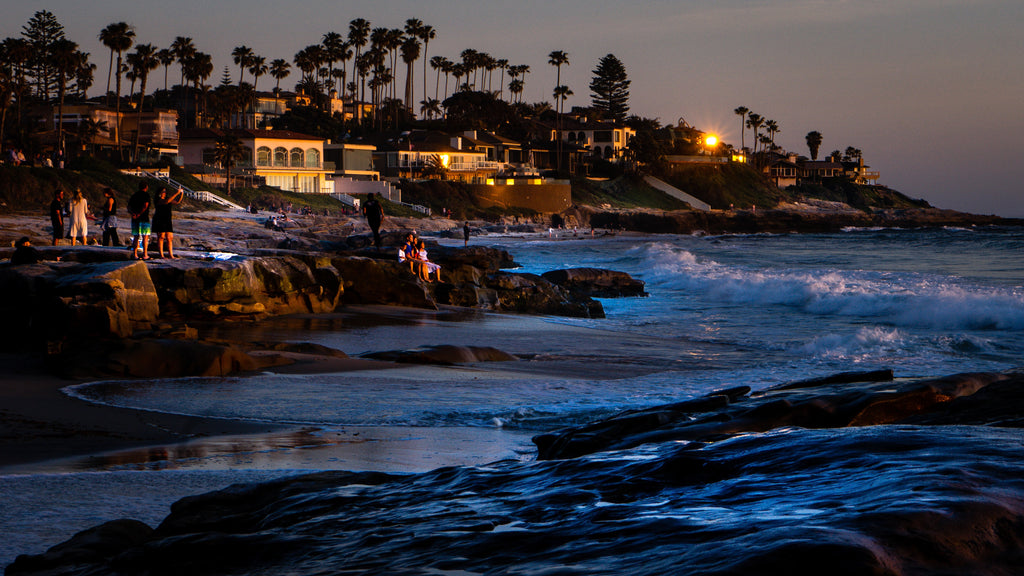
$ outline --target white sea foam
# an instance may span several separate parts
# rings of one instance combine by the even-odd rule
[[[699,295],[713,302],[759,306],[784,306],[798,309],[809,314],[863,318],[897,326],[945,329],[1024,331],[1024,294],[1009,288],[985,286],[957,285],[955,279],[908,273],[828,270],[764,269],[722,264],[713,260],[699,258],[690,252],[662,245],[648,247],[649,270],[648,281],[659,289],[676,290]]]

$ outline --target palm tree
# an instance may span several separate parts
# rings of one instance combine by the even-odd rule
[[[212,57],[208,54],[196,51],[186,60],[183,66],[185,77],[192,85],[196,91],[197,101],[194,107],[194,118],[193,125],[198,127],[200,115],[200,109],[198,103],[199,94],[202,92],[203,84],[208,77],[212,74],[213,68]]]
[[[63,38],[55,41],[51,44],[49,58],[51,66],[57,74],[58,101],[57,144],[62,151],[64,148],[63,141],[63,126],[64,122],[63,113],[64,102],[68,78],[73,77],[79,64],[78,49],[77,43],[67,39]]]
[[[741,150],[745,148],[745,128],[746,116],[749,112],[748,108],[741,106],[734,109],[734,113],[741,117]]]
[[[120,130],[120,105],[122,58],[123,53],[134,44],[135,31],[125,21],[106,26],[100,34],[100,39],[103,44],[117,54],[116,96],[115,107],[115,124],[114,131],[116,148],[121,151]],[[109,93],[109,81],[108,83],[108,95]]]
[[[214,160],[220,164],[225,168],[226,180],[226,192],[229,197],[231,194],[231,168],[235,165],[236,161],[243,159],[246,154],[246,148],[240,139],[236,136],[232,134],[225,134],[216,140],[214,152]]]
[[[269,68],[264,57],[255,55],[250,63],[249,71],[253,76],[254,80],[252,88],[252,104],[253,120],[252,127],[256,128],[256,101],[258,80],[262,75],[266,75],[269,69]]]
[[[504,86],[504,79],[505,73],[509,66],[509,61],[506,59],[499,59],[495,61],[497,68],[501,70],[501,74],[499,86],[499,98],[501,98],[503,92]]]
[[[812,161],[816,161],[817,159],[820,147],[823,141],[823,137],[821,133],[817,131],[810,131],[805,137],[809,150]]]
[[[413,65],[420,55],[420,42],[417,36],[407,36],[403,42],[401,48],[402,59],[407,67],[405,94],[405,105],[408,110],[412,110],[413,98],[413,80],[414,70]]]
[[[78,51],[78,62],[75,72],[75,80],[76,86],[79,92],[79,97],[84,101],[87,97],[87,91],[92,86],[94,79],[94,73],[97,68],[97,64],[89,62],[89,53]]]
[[[170,49],[177,60],[181,69],[181,74],[180,85],[185,86],[185,63],[197,51],[191,38],[179,36],[172,42]]]
[[[747,127],[752,129],[754,134],[754,141],[753,154],[757,155],[757,145],[759,134],[758,134],[760,126],[762,126],[764,122],[764,118],[759,114],[750,112],[748,115],[746,125]]]
[[[84,118],[78,124],[77,131],[77,135],[84,149],[86,142],[90,143],[92,154],[95,154],[95,138],[102,132],[108,131],[107,125],[106,121],[97,121],[92,118]]]
[[[127,23],[123,22],[117,22],[109,25],[102,30],[99,35],[99,39],[103,45],[110,49],[110,62],[108,68],[108,79],[106,93],[109,96],[111,74],[115,69],[113,66],[115,51],[118,55],[118,64],[116,69],[120,72],[121,66],[121,54],[131,47],[135,33]]]
[[[562,123],[562,113],[564,109],[564,102],[569,96],[573,95],[573,91],[568,86],[562,85],[556,87],[553,93],[556,104],[558,114],[557,121],[557,137],[556,148],[557,152],[556,165],[556,169],[560,170],[561,155],[562,149],[561,127]]]
[[[279,85],[281,80],[287,77],[290,73],[290,68],[291,66],[289,62],[283,59],[276,59],[270,62],[269,71],[270,75],[276,80],[275,90],[274,88],[275,95],[279,93]]]
[[[767,120],[765,123],[765,127],[767,132],[769,136],[769,150],[770,152],[775,150],[775,146],[774,142],[775,134],[781,131],[778,123],[774,120]]]
[[[325,58],[324,61],[328,66],[327,76],[330,81],[332,86],[336,89],[336,85],[333,80],[334,76],[334,64],[341,59],[341,55],[345,47],[344,37],[340,33],[331,31],[324,34],[321,39],[321,45],[323,49]]]
[[[150,71],[155,69],[161,64],[157,56],[158,50],[152,44],[138,44],[134,54],[133,63],[134,73],[140,78],[140,93],[137,114],[137,127],[135,132],[134,153],[134,161],[138,162],[139,150],[139,140],[141,129],[141,120],[148,76]]]
[[[523,81],[517,78],[513,78],[509,83],[508,88],[513,100],[517,102],[521,100],[521,94],[523,90],[524,85]]]
[[[569,65],[568,53],[560,50],[549,52],[549,64],[556,67],[556,84],[554,92],[558,115],[556,119],[556,170],[560,170],[561,154],[562,143],[561,134],[562,116],[560,111],[565,98],[569,94],[562,94],[562,102],[558,101],[559,92],[564,88],[567,92],[569,87],[565,87],[560,84],[560,70],[563,65]]]
[[[428,99],[421,102],[421,106],[420,113],[431,120],[435,115],[440,116],[441,114],[441,110],[440,101],[436,99]]]
[[[232,54],[233,62],[240,67],[240,76],[238,81],[238,85],[242,84],[245,69],[250,65],[250,61],[254,54],[251,48],[243,45],[234,48]]]
[[[353,80],[357,75],[358,61],[362,53],[362,48],[367,44],[371,28],[370,24],[367,20],[360,18],[352,20],[349,25],[349,44],[354,47],[353,66]]]
[[[420,29],[419,38],[423,43],[423,96],[425,101],[427,98],[427,79],[428,49],[429,41],[436,38],[436,31],[431,25],[423,25]]]
[[[175,62],[175,56],[172,50],[165,47],[157,52],[156,56],[159,61],[160,65],[164,66],[165,70],[165,75],[164,79],[165,81],[164,90],[168,90],[168,76],[169,66]]]

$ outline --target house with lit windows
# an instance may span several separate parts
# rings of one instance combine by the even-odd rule
[[[218,139],[228,134],[235,136],[240,140],[245,150],[243,157],[235,164],[234,169],[242,175],[283,190],[304,193],[334,193],[333,185],[327,176],[335,169],[323,162],[325,140],[319,137],[282,130],[240,129],[223,130],[215,129],[193,129],[181,132],[179,143],[179,152],[186,168],[219,166],[214,153]]]

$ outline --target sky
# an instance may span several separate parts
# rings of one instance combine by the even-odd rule
[[[781,125],[775,142],[791,152],[809,155],[804,136],[814,130],[824,135],[820,156],[851,146],[862,150],[866,164],[881,174],[879,182],[940,208],[1024,218],[1024,188],[1018,168],[1024,139],[1024,0],[516,0],[504,3],[486,0],[291,0],[183,0],[154,2],[150,0],[52,0],[47,2],[2,0],[0,37],[17,36],[36,10],[50,10],[64,26],[66,35],[91,55],[98,68],[91,96],[105,89],[109,54],[96,37],[110,23],[124,21],[135,27],[136,41],[167,48],[176,36],[191,36],[198,49],[213,55],[215,83],[226,65],[235,80],[238,72],[229,54],[243,44],[269,60],[287,58],[331,32],[347,33],[350,20],[364,17],[373,27],[402,28],[408,18],[417,18],[437,30],[426,54],[456,60],[467,47],[531,67],[522,99],[526,102],[551,101],[556,75],[546,56],[555,49],[569,53],[569,65],[562,68],[562,82],[574,92],[565,105],[590,105],[589,84],[600,57],[611,53],[624,63],[630,80],[630,113],[672,124],[682,120],[739,147],[741,119],[733,111],[741,105]],[[418,102],[422,97],[421,61],[415,81]],[[293,87],[298,74],[294,72],[281,86]],[[260,83],[268,89],[273,80],[267,76]]]

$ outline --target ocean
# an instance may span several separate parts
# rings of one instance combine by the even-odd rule
[[[531,435],[598,419],[620,411],[679,401],[740,384],[758,388],[840,372],[892,368],[897,378],[935,377],[964,372],[1004,370],[1024,366],[1024,229],[994,228],[852,229],[833,234],[697,235],[489,235],[472,241],[508,250],[525,273],[583,266],[621,270],[645,281],[649,297],[602,299],[606,319],[539,318],[456,310],[400,312],[377,306],[338,316],[273,319],[245,333],[250,339],[316,342],[352,355],[438,344],[493,346],[521,357],[519,361],[454,367],[435,366],[321,375],[260,374],[255,376],[88,383],[66,391],[89,401],[156,411],[285,423],[302,432],[278,437],[218,440],[146,453],[104,455],[24,468],[0,476],[5,505],[0,513],[0,566],[22,553],[39,553],[83,528],[126,515],[157,525],[176,498],[241,482],[263,481],[310,470],[368,470],[418,472],[415,491],[426,503],[451,493],[453,480],[431,471],[435,461],[456,465],[466,483],[514,484],[518,494],[547,494],[556,479],[564,491],[591,491],[595,477],[628,492],[633,472],[679,459],[679,447],[654,445],[586,459],[569,467],[535,461]],[[589,553],[549,550],[530,561],[534,573],[654,573],[673,557],[686,556],[705,572],[738,570],[748,558],[722,559],[733,546],[756,545],[771,552],[771,542],[821,533],[825,541],[878,541],[877,514],[896,514],[904,523],[959,499],[926,483],[905,481],[949,469],[952,475],[978,466],[971,455],[986,452],[985,472],[962,497],[980,499],[989,483],[1002,482],[1000,499],[1024,502],[1020,470],[1024,432],[973,428],[958,431],[900,428],[897,435],[914,445],[904,447],[885,426],[853,431],[784,430],[748,435],[706,448],[721,458],[745,461],[743,473],[692,487],[690,482],[620,503],[599,495],[580,499],[560,522],[543,526],[514,511],[526,501],[503,493],[472,505],[478,515],[501,515],[515,530],[545,535],[572,533],[573,544]],[[451,561],[443,556],[473,557],[470,550],[446,553],[439,535],[437,556],[405,556],[388,547],[360,550],[368,573]],[[593,529],[594,516],[618,517],[624,542],[684,525],[692,532],[686,539],[642,546],[608,545],[609,532]],[[395,512],[392,520],[421,535],[425,527],[445,531],[431,510]],[[309,569],[327,567],[349,544],[327,543]],[[381,507],[409,486],[367,488]],[[489,565],[482,560],[446,569],[436,573],[483,573]],[[866,472],[857,466],[888,442],[884,458]],[[238,337],[237,326],[210,327],[210,335]],[[356,442],[389,429],[388,442]],[[946,452],[919,448],[922,444],[946,446]],[[578,572],[552,570],[569,565],[582,566]]]

